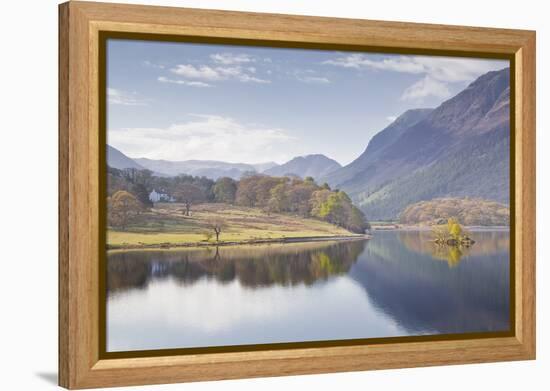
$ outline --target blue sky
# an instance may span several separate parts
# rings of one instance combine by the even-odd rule
[[[346,165],[363,152],[371,137],[390,123],[395,117],[412,108],[435,107],[464,88],[481,74],[509,66],[507,61],[424,56],[387,55],[368,53],[268,48],[240,46],[154,42],[110,39],[107,46],[108,142],[129,156],[171,160],[186,160],[193,159],[251,163],[272,161],[282,163],[296,156],[322,153]]]

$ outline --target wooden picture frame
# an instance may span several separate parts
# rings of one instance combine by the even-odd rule
[[[59,6],[59,385],[71,389],[302,374],[533,359],[535,354],[535,35],[533,31],[281,15],[70,1]],[[100,129],[103,101],[99,99],[100,81],[101,36],[104,32],[143,35],[151,34],[168,39],[180,37],[196,42],[233,42],[290,47],[349,49],[395,53],[436,54],[509,58],[512,64],[512,100],[511,121],[514,138],[511,160],[513,166],[512,245],[510,250],[514,257],[512,306],[514,315],[513,332],[506,336],[491,337],[394,340],[365,344],[332,344],[314,347],[301,345],[268,349],[141,357],[104,358],[100,348],[102,338],[99,328],[103,316],[98,298],[100,290],[104,288],[99,266],[102,218],[99,212],[102,162],[105,156]]]

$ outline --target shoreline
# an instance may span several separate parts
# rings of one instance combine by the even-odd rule
[[[390,225],[374,225],[371,227],[371,231],[430,231],[436,226],[422,225],[409,225],[394,224]],[[509,231],[511,227],[507,226],[464,226],[465,229],[473,232],[492,231]]]
[[[167,243],[145,244],[111,245],[107,244],[106,251],[117,250],[163,249],[180,248],[209,247],[231,246],[244,245],[267,244],[274,244],[276,243],[283,244],[311,242],[336,241],[370,240],[373,235],[366,234],[361,235],[329,236],[297,237],[292,237],[257,239],[238,241],[206,242]]]

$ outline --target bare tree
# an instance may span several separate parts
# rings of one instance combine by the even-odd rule
[[[197,202],[204,201],[205,199],[205,195],[202,189],[195,185],[186,183],[179,186],[173,194],[177,201],[182,202],[185,206],[184,214],[189,217],[190,213],[191,205]]]
[[[209,219],[208,224],[209,228],[213,230],[215,235],[216,235],[216,242],[219,242],[219,237],[225,227],[225,223],[223,219],[219,219],[218,218],[210,220]]]

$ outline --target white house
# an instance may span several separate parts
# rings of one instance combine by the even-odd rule
[[[173,202],[175,201],[173,197],[165,193],[159,192],[157,192],[154,188],[149,195],[149,197],[150,201],[154,203],[159,202]]]

